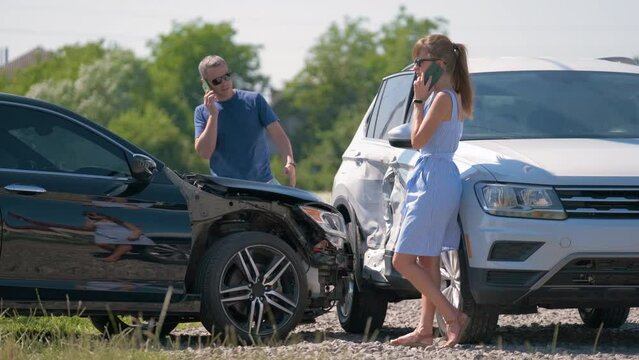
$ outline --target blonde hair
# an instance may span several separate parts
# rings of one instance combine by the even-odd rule
[[[451,74],[453,89],[461,95],[462,110],[465,117],[471,119],[473,115],[473,91],[470,79],[467,60],[467,49],[463,44],[457,43],[453,43],[447,36],[439,34],[433,34],[419,39],[415,44],[412,51],[413,58],[417,57],[421,51],[425,49],[432,57],[440,59],[445,63],[445,72]]]

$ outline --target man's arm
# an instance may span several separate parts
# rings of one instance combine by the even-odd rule
[[[195,151],[204,159],[209,160],[216,148],[217,134],[218,111],[215,105],[216,97],[212,91],[209,91],[204,97],[203,103],[208,111],[209,115],[203,130],[195,140]],[[196,131],[201,128],[204,121],[202,112],[196,113],[194,119]]]
[[[284,172],[288,177],[290,186],[296,186],[296,169],[291,144],[287,135],[286,134],[279,121],[274,121],[266,127],[267,132],[277,147],[284,163]]]
[[[216,146],[217,136],[217,113],[215,116],[209,115],[206,125],[200,136],[195,139],[195,149],[198,154],[204,159],[209,160],[215,150]]]

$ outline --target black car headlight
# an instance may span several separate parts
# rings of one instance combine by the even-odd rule
[[[310,206],[300,206],[301,210],[330,235],[337,236],[342,238],[346,238],[346,228],[344,220],[341,214]]]
[[[513,184],[479,183],[475,185],[475,191],[478,199],[484,211],[490,214],[499,216],[562,220],[567,217],[559,198],[554,190],[550,187]]]

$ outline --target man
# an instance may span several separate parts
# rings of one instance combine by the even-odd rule
[[[195,149],[202,158],[208,159],[212,175],[278,184],[271,172],[266,134],[268,134],[277,147],[284,163],[284,172],[288,177],[290,187],[296,185],[296,169],[290,141],[271,107],[259,93],[234,89],[228,67],[224,59],[218,56],[207,56],[199,63],[199,71],[204,87],[210,89],[204,94],[203,104],[197,106],[194,113],[195,135]]]

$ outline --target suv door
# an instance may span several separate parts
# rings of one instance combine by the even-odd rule
[[[190,223],[185,202],[178,189],[159,172],[151,183],[142,184],[132,178],[127,158],[128,153],[123,147],[81,121],[48,110],[13,104],[0,104],[0,204],[4,228],[0,258],[0,294],[4,299],[25,300],[68,300],[93,300],[162,301],[169,284],[174,287],[176,296],[183,292],[183,283],[186,264],[166,264],[150,261],[153,257],[143,256],[151,248],[166,242],[190,246]],[[104,261],[119,245],[129,250],[116,261]]]
[[[415,76],[411,73],[402,73],[385,78],[377,95],[376,100],[369,114],[364,131],[365,136],[358,141],[351,144],[344,160],[349,156],[354,165],[349,170],[349,177],[354,177],[353,182],[360,185],[352,189],[351,204],[354,208],[369,249],[383,249],[383,245],[387,240],[389,233],[386,224],[385,216],[387,203],[384,197],[383,187],[390,166],[396,162],[403,149],[391,147],[387,140],[389,130],[404,123],[410,107],[408,106],[412,91],[412,83]]]

